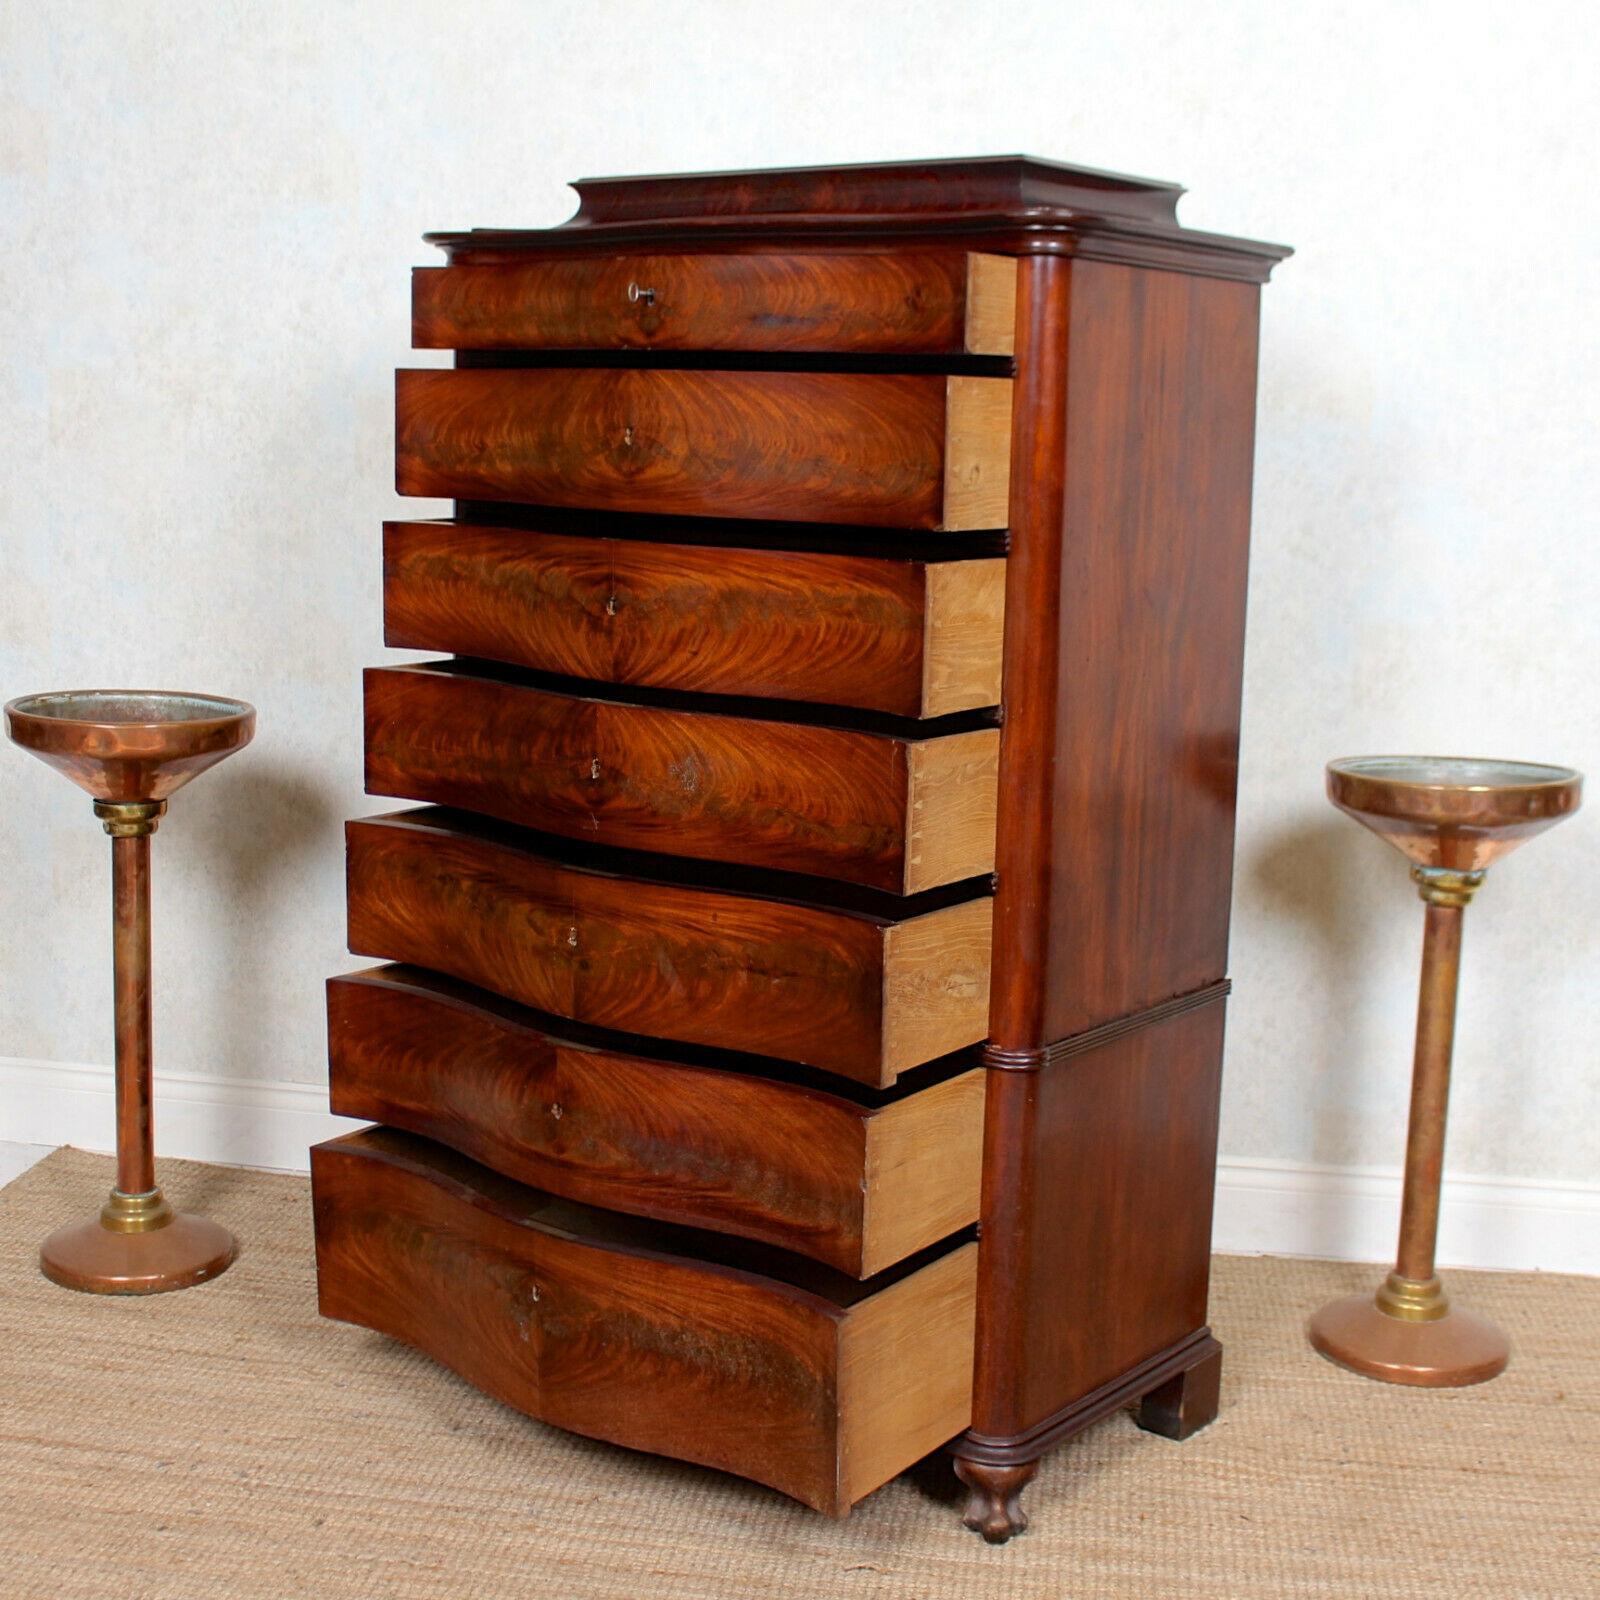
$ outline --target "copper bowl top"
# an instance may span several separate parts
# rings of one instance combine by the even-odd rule
[[[1583,776],[1571,768],[1509,760],[1425,756],[1378,756],[1338,759],[1327,766],[1327,792],[1331,802],[1421,865],[1460,871],[1481,870],[1580,807]]]
[[[4,706],[9,739],[48,763],[100,801],[160,800],[251,741],[255,725],[255,709],[245,702],[220,696],[172,691],[92,690],[43,693],[16,698]]]

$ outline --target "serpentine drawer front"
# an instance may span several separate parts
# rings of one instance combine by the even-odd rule
[[[607,349],[808,352],[842,351],[1011,355],[1014,341],[1016,264],[1008,257],[947,252],[898,255],[652,255],[523,261],[420,269],[413,273],[413,344],[418,348],[603,350]]]
[[[919,738],[697,710],[678,710],[571,694],[516,680],[440,667],[369,669],[365,682],[366,787],[370,793],[456,806],[588,842],[821,875],[908,895],[993,870],[999,730],[990,726]]]
[[[853,905],[820,905],[783,898],[772,888],[707,887],[697,863],[669,878],[667,862],[591,852],[581,860],[455,813],[420,810],[347,823],[348,943],[354,953],[432,968],[561,1018],[694,1044],[776,1056],[876,1086],[887,1086],[903,1071],[982,1040],[987,1020],[992,902],[987,896],[922,909],[918,901],[877,894]]]
[[[1283,249],[1179,227],[1176,185],[1016,158],[583,181],[579,215],[559,228],[429,234],[445,260],[412,276],[414,344],[449,360],[396,373],[396,488],[454,504],[383,526],[383,641],[445,659],[371,667],[363,696],[366,789],[417,807],[346,824],[348,946],[383,965],[327,983],[331,1105],[382,1125],[314,1153],[319,1289],[325,1314],[405,1338],[534,1419],[727,1469],[836,1513],[942,1444],[970,1492],[965,1521],[997,1541],[1024,1525],[1018,1496],[1045,1450],[1124,1405],[1149,1429],[1181,1437],[1215,1413],[1220,1350],[1205,1326],[1237,767],[1259,289]]]
[[[771,1060],[666,1051],[646,1040],[630,1040],[631,1048],[562,1036],[571,1026],[419,969],[395,966],[329,980],[331,1108],[338,1114],[387,1124],[435,1139],[516,1180],[588,1204],[758,1239],[865,1278],[977,1221],[984,1079],[969,1054],[886,1092],[855,1091],[847,1083],[781,1069]]]
[[[646,367],[561,367],[403,370],[397,374],[397,490],[404,495],[528,503],[621,512],[851,524],[931,530],[1000,529],[1007,523],[1012,383],[1006,378],[928,374],[678,370]]]
[[[456,653],[605,683],[839,705],[922,719],[999,704],[1005,563],[999,558],[917,560],[772,549],[730,548],[447,522],[398,522],[384,526],[385,643],[395,647]]]
[[[419,1347],[501,1401],[534,1417],[592,1437],[742,1473],[823,1511],[838,1513],[962,1429],[970,1416],[976,1246],[967,1242],[864,1284],[778,1251],[625,1219],[527,1189],[423,1139],[371,1129],[316,1147],[313,1160],[320,1309],[323,1315],[372,1327]]]

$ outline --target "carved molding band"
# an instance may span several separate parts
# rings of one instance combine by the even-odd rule
[[[983,1065],[999,1070],[1036,1071],[1088,1052],[1134,1032],[1225,998],[1231,990],[1231,980],[1224,978],[1212,984],[1169,999],[1042,1047],[1015,1049],[986,1045],[983,1054]]]
[[[970,1430],[953,1442],[950,1452],[958,1459],[996,1466],[1013,1466],[1036,1460],[1067,1438],[1219,1352],[1222,1348],[1206,1326],[1118,1377],[1070,1403],[1019,1436],[997,1437]]]

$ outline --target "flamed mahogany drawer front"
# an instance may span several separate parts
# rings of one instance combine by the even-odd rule
[[[384,1123],[440,1141],[518,1181],[584,1203],[766,1241],[865,1278],[977,1220],[984,1107],[983,1074],[972,1065],[912,1093],[851,1098],[800,1082],[574,1041],[550,1034],[548,1020],[489,994],[413,968],[386,967],[328,981],[331,1105],[336,1114]]]
[[[626,876],[564,861],[458,813],[419,811],[347,823],[347,900],[351,951],[444,972],[553,1015],[622,1031],[783,1058],[883,1087],[900,1072],[977,1042],[987,1033],[992,902],[985,896],[898,918],[647,876]]]
[[[397,488],[401,494],[661,514],[858,524],[913,529],[999,529],[1007,524],[1011,395],[1010,379],[909,374],[698,371],[651,368],[518,368],[506,369],[401,370],[397,375]]]
[[[919,561],[773,550],[728,549],[435,522],[399,522],[385,525],[385,642],[394,647],[449,652],[604,682],[850,706],[919,718],[999,704],[1004,600],[1003,559]]]
[[[368,792],[455,806],[587,842],[834,877],[897,893],[912,893],[993,871],[999,731],[991,727],[915,740],[851,730],[599,700],[449,667],[372,668],[365,675],[366,785]]]
[[[416,269],[413,274],[413,342],[418,348],[633,349],[805,352],[871,352],[1011,355],[1014,345],[1016,266],[1012,258],[950,252],[896,255],[659,255],[540,260]]]
[[[969,1243],[866,1285],[762,1246],[617,1217],[524,1188],[423,1139],[371,1129],[312,1150],[320,1311],[380,1331],[418,1347],[516,1410],[571,1431],[740,1473],[824,1511],[840,1512],[967,1426],[971,1414],[976,1245]]]

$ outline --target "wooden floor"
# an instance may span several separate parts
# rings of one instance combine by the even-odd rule
[[[302,1596],[419,1600],[810,1600],[1090,1600],[1094,1597],[1362,1600],[1575,1600],[1600,1593],[1600,1279],[1455,1273],[1451,1288],[1509,1329],[1516,1353],[1507,1376],[1479,1389],[1437,1393],[1384,1389],[1323,1363],[1301,1341],[1303,1317],[1326,1298],[1374,1283],[1373,1269],[1335,1263],[1218,1257],[1213,1320],[1228,1350],[1221,1421],[1177,1446],[1113,1417],[1048,1462],[1030,1493],[1033,1530],[997,1550],[958,1527],[948,1467],[936,1458],[866,1499],[846,1522],[831,1521],[741,1480],[588,1442],[527,1422],[411,1352],[364,1331],[320,1322],[315,1312],[307,1183],[302,1178],[164,1162],[168,1192],[234,1227],[244,1242],[239,1264],[211,1285],[147,1301],[79,1297],[44,1282],[33,1266],[39,1236],[59,1221],[93,1214],[112,1178],[110,1160],[65,1149],[32,1167],[0,1195],[0,1597],[33,1600],[279,1600]]]

